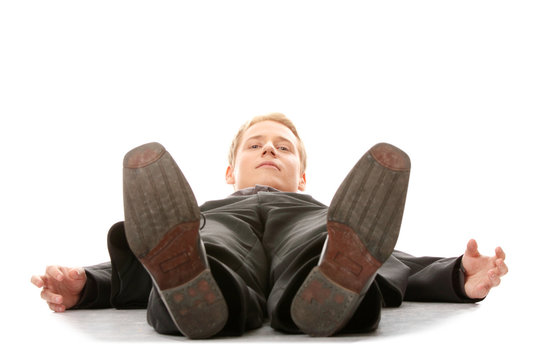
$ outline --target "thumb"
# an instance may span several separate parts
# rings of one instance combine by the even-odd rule
[[[72,280],[80,280],[84,279],[84,269],[80,268],[75,268],[70,270],[69,275]]]
[[[478,250],[478,246],[476,240],[472,239],[468,242],[465,254],[466,255],[473,257],[476,257],[480,255],[479,251]]]

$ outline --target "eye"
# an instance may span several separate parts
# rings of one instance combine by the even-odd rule
[[[250,145],[249,148],[252,149],[256,149],[260,147],[258,144],[252,144],[254,145]]]
[[[289,151],[289,148],[286,146],[278,146],[278,149],[282,151]]]

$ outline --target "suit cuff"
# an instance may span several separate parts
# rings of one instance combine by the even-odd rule
[[[81,296],[78,302],[72,309],[90,309],[107,308],[111,307],[110,301],[111,287],[111,270],[110,263],[102,263],[104,264],[95,265],[84,269],[86,274],[87,280],[85,285],[81,293]]]
[[[464,256],[460,256],[457,260],[455,265],[454,272],[453,280],[454,290],[457,296],[461,298],[463,302],[471,303],[483,301],[486,298],[475,299],[471,298],[466,295],[465,286],[465,280],[466,274],[464,266],[463,268],[462,257]]]

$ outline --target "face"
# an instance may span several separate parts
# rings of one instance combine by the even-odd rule
[[[305,173],[301,173],[301,166],[296,137],[288,127],[280,123],[272,121],[264,121],[255,124],[246,130],[238,146],[235,163],[227,168],[226,177],[227,183],[233,185],[236,190],[252,187],[256,185],[267,185],[282,191],[291,192],[304,191],[306,182]]]

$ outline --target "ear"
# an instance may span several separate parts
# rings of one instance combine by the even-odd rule
[[[227,184],[234,185],[235,183],[234,170],[230,165],[227,167],[226,174],[226,180]]]
[[[298,186],[298,190],[300,191],[304,191],[306,187],[306,177],[305,173],[303,173],[300,178],[300,181]]]

